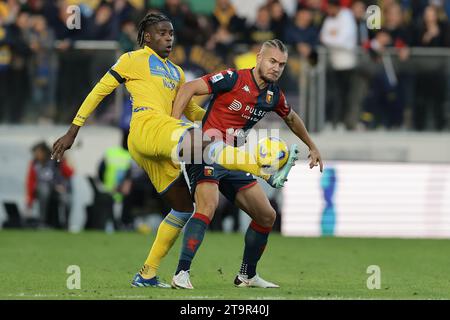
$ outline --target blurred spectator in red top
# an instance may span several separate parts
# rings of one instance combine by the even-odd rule
[[[297,0],[298,6],[305,6],[318,9],[319,8],[323,11],[325,11],[327,7],[328,3],[328,0]],[[339,2],[340,6],[345,7],[350,7],[353,1],[354,0],[339,0]]]
[[[42,226],[49,226],[57,228],[67,228],[70,209],[71,181],[74,171],[64,158],[59,162],[51,160],[51,151],[49,146],[44,142],[40,142],[32,147],[33,158],[29,165],[26,181],[26,200],[27,208],[31,209],[35,200],[38,200],[40,222]]]
[[[340,0],[340,5],[343,7],[350,7],[352,3],[352,0]],[[325,8],[328,4],[328,0],[322,0],[323,6],[325,6]]]

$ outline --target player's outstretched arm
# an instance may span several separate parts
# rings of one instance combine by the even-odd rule
[[[289,114],[285,117],[283,119],[287,125],[297,137],[299,137],[308,147],[310,151],[310,156],[309,154],[310,161],[309,165],[311,169],[312,168],[319,165],[321,173],[323,170],[323,164],[321,156],[319,151],[309,135],[307,130],[301,118],[295,111],[291,110]]]
[[[186,107],[191,100],[193,96],[209,94],[209,89],[207,84],[201,79],[197,79],[183,84],[178,91],[176,98],[174,102],[172,113],[172,117],[180,119]]]
[[[68,149],[70,149],[74,142],[80,128],[81,127],[103,99],[112,92],[122,83],[126,81],[117,71],[110,69],[99,81],[91,91],[80,107],[67,133],[58,139],[53,145],[52,158],[57,160],[58,162],[62,159],[64,152]],[[123,55],[119,61],[114,67],[124,73],[126,72],[121,70],[127,66],[129,58],[127,55]]]
[[[73,123],[65,134],[54,142],[53,147],[51,158],[51,160],[56,159],[59,163],[63,157],[65,151],[69,149],[70,149],[74,142],[80,128],[80,126],[74,124]]]
[[[77,113],[67,133],[58,139],[53,145],[52,158],[57,160],[59,162],[62,158],[65,151],[71,147],[76,137],[80,127],[84,125],[85,121],[96,108],[103,98],[112,92],[119,84],[110,74],[106,74],[97,84],[86,98]]]

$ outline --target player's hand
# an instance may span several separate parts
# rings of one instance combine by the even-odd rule
[[[70,149],[74,142],[75,138],[75,136],[66,133],[65,135],[61,137],[54,143],[51,158],[53,160],[57,160],[55,161],[60,162],[66,150]]]
[[[78,126],[72,125],[66,134],[61,137],[53,144],[53,148],[51,158],[53,161],[54,159],[58,162],[60,162],[63,156],[65,151],[71,148],[74,142],[78,132],[79,128]]]
[[[310,160],[310,164],[309,162],[310,169],[311,169],[316,166],[319,166],[320,168],[320,172],[323,172],[323,164],[322,159],[320,153],[317,149],[311,149],[308,157]]]

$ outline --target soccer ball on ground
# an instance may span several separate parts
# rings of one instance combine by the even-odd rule
[[[273,174],[285,165],[287,161],[289,156],[289,152],[287,144],[281,139],[277,137],[264,137],[258,141],[255,154],[257,163],[267,174]]]

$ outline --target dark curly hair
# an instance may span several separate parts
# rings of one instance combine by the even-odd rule
[[[166,21],[171,22],[171,21],[168,17],[163,14],[157,13],[148,13],[139,24],[138,28],[138,32],[137,41],[139,45],[139,46],[143,47],[144,45],[144,34],[146,29],[150,26],[160,22]]]

